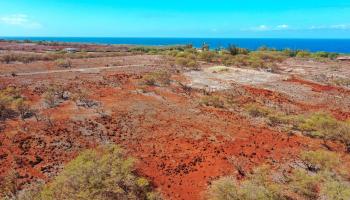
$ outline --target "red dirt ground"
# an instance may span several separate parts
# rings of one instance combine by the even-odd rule
[[[340,87],[332,86],[328,85],[324,85],[317,83],[301,79],[295,78],[297,77],[291,77],[293,78],[286,80],[293,83],[297,83],[301,84],[306,85],[312,88],[313,91],[318,92],[336,91],[339,92],[350,94],[350,91]]]
[[[137,172],[149,178],[165,197],[172,200],[198,200],[204,198],[205,191],[211,181],[225,175],[235,174],[239,178],[243,178],[231,162],[236,159],[247,173],[254,167],[267,163],[273,166],[282,165],[297,159],[301,150],[324,148],[323,141],[299,135],[290,135],[262,124],[253,123],[240,113],[218,108],[206,107],[198,104],[198,98],[202,95],[200,91],[193,91],[189,95],[175,83],[167,87],[140,86],[140,80],[143,72],[155,68],[128,68],[126,72],[122,70],[97,74],[83,74],[75,73],[44,75],[36,75],[24,77],[0,77],[0,83],[4,86],[9,84],[16,85],[28,99],[34,107],[40,109],[40,115],[45,117],[38,123],[34,118],[23,121],[16,119],[7,119],[5,130],[0,131],[0,178],[13,169],[19,173],[20,186],[25,187],[37,180],[50,181],[61,170],[63,166],[77,155],[81,150],[109,143],[119,144],[131,155],[137,158]],[[70,90],[78,88],[88,90],[90,98],[101,103],[104,115],[93,109],[78,107],[73,101],[69,100],[52,109],[42,108],[41,86],[50,83],[60,83]],[[329,110],[329,108],[304,102],[297,102],[283,94],[251,86],[243,86],[250,98],[242,97],[241,106],[250,101],[260,99],[279,104],[290,104],[305,112],[310,112],[321,109]],[[334,87],[321,85],[293,77],[290,82],[309,86],[319,93],[342,90]],[[333,110],[333,114],[343,120],[348,119],[350,114],[343,110]],[[344,145],[333,142],[328,142],[334,151],[345,152]],[[176,74],[176,80],[183,80],[182,74]],[[151,62],[160,62],[158,58]],[[98,59],[92,60],[98,64]]]

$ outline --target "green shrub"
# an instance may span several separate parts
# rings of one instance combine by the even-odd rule
[[[322,199],[329,200],[344,200],[350,198],[350,183],[333,169],[328,169],[324,166],[321,167],[326,170],[314,172],[299,168],[300,169],[294,169],[289,173],[285,173],[281,174],[272,172],[272,169],[266,166],[255,169],[253,173],[248,175],[243,181],[238,182],[232,177],[224,177],[212,182],[208,189],[208,199],[213,200],[276,200],[295,200],[299,199],[308,200]],[[277,177],[284,177],[281,179],[275,177]],[[321,163],[327,165],[327,163]]]
[[[316,113],[304,119],[303,119],[298,128],[303,131],[307,135],[324,139],[338,140],[348,145],[350,145],[350,124],[349,122],[345,122],[339,121],[330,115],[325,113]]]
[[[311,55],[311,53],[307,51],[299,51],[296,56],[296,57],[303,58],[309,58]]]
[[[332,170],[340,164],[340,159],[339,155],[333,152],[321,150],[316,150],[318,151],[306,151],[301,154],[301,158],[306,165],[307,165],[309,170],[317,171],[320,170]]]
[[[57,66],[61,68],[70,68],[72,67],[72,63],[70,59],[59,59],[57,60],[56,61],[56,66]]]
[[[143,84],[151,86],[159,85],[157,86],[165,86],[170,84],[170,82],[171,74],[166,71],[155,71],[157,72],[153,72],[147,73],[147,74],[143,76],[142,80]]]
[[[321,195],[319,196],[323,196],[330,200],[341,200],[350,199],[350,190],[349,183],[339,180],[335,180],[333,179],[326,181],[321,189]]]
[[[282,52],[289,57],[296,57],[299,51],[298,50],[294,50],[287,48],[288,49],[284,49]]]
[[[13,87],[7,87],[1,90],[0,91],[0,120],[4,120],[8,118],[13,117],[16,115],[16,111],[18,111],[18,106],[24,102],[24,98],[21,95],[19,90]]]
[[[195,70],[198,70],[199,68],[199,66],[196,60],[194,59],[182,57],[177,57],[175,61],[177,65]]]
[[[216,73],[227,72],[231,69],[229,67],[223,66],[214,66],[207,69],[208,70],[213,73]]]
[[[253,51],[255,52],[251,52],[249,55],[254,58],[258,58],[264,60],[266,62],[280,62],[284,61],[287,57],[283,52],[279,51]]]
[[[250,104],[246,106],[245,109],[248,113],[250,115],[253,117],[267,117],[271,112],[270,110],[264,107],[260,106],[256,104]]]
[[[208,190],[208,199],[211,200],[281,200],[286,199],[281,194],[280,188],[276,187],[271,181],[266,167],[258,168],[245,180],[240,183],[237,182],[234,177],[224,177],[213,182],[212,183]]]
[[[227,51],[232,55],[236,55],[239,54],[239,47],[238,49],[235,45],[231,45],[231,44],[227,47]]]
[[[54,200],[91,199],[97,200],[120,199],[148,199],[148,197],[156,197],[152,191],[150,184],[145,178],[137,176],[134,169],[135,159],[126,157],[122,149],[116,146],[107,146],[92,150],[88,150],[83,152],[75,159],[66,165],[62,172],[50,183],[44,187],[40,195],[42,200]]]
[[[251,57],[249,57],[247,61],[248,61],[248,65],[247,66],[254,68],[266,68],[267,62],[268,61],[265,61],[261,58],[253,56]]]
[[[289,117],[285,115],[277,113],[272,113],[268,114],[269,123],[272,127],[273,126],[281,124],[287,124],[291,122],[292,118]]]
[[[50,108],[52,108],[58,106],[62,101],[67,100],[64,98],[64,94],[65,90],[61,85],[50,85],[47,89],[43,94],[44,103]]]
[[[216,57],[216,53],[212,51],[202,51],[199,55],[199,57],[200,59],[205,61],[208,62],[212,62]]]
[[[340,54],[335,53],[325,52],[315,52],[317,53],[313,53],[312,56],[314,58],[325,58],[334,59]]]
[[[211,200],[241,200],[240,196],[239,195],[239,186],[237,182],[234,177],[223,177],[211,183],[211,185],[208,190],[208,199]]]
[[[319,192],[321,177],[316,175],[311,175],[306,172],[308,171],[302,170],[294,170],[292,174],[288,177],[289,179],[288,184],[291,190],[307,199],[318,199],[319,195],[320,195]]]

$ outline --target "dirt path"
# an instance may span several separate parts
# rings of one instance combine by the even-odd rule
[[[62,73],[73,72],[92,73],[98,73],[102,70],[113,69],[121,68],[134,67],[142,67],[146,65],[124,65],[122,66],[114,66],[104,67],[86,68],[75,68],[60,70],[49,70],[33,72],[20,73],[16,73],[16,76],[26,76],[43,74]],[[1,74],[0,77],[5,77],[11,75],[9,74]]]

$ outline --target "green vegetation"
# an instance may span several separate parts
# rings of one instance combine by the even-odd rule
[[[43,191],[41,193],[41,198],[46,200],[55,199],[59,200],[70,199],[121,199],[148,199],[148,197],[154,196],[150,189],[150,183],[144,178],[136,176],[133,168],[134,164],[134,159],[125,157],[124,153],[119,147],[113,146],[108,146],[94,150],[88,150],[82,153],[74,160],[67,164],[64,170],[57,176],[53,182],[44,187]]]
[[[250,51],[244,48],[240,48],[234,45],[230,45],[225,49],[214,50],[209,50],[207,45],[204,45],[201,51],[191,48],[187,48],[183,50],[177,50],[167,51],[166,55],[176,58],[176,64],[187,67],[188,63],[195,63],[199,61],[203,61],[213,63],[218,63],[223,64],[227,66],[250,67],[255,68],[268,68],[274,70],[278,67],[276,64],[282,62],[290,57],[294,57],[312,59],[322,61],[325,59],[334,59],[340,54],[334,53],[322,52],[318,52],[312,53],[307,51],[286,49],[282,50],[278,50],[271,48],[266,47],[262,47],[255,51]]]
[[[269,125],[275,126],[276,125],[289,125],[290,129],[301,131],[305,135],[326,140],[334,140],[339,141],[345,144],[350,149],[350,121],[342,121],[338,120],[329,114],[327,113],[315,113],[308,115],[288,115],[279,111],[256,104],[248,104],[244,109],[250,116],[254,117],[258,117],[267,118]]]
[[[314,137],[321,138],[327,140],[337,140],[342,142],[349,146],[350,146],[350,122],[346,122],[340,121],[336,119],[330,115],[326,113],[315,113],[310,116],[301,119],[301,123],[299,124],[298,129],[302,131],[307,135]]]
[[[230,71],[229,70],[230,68],[225,66],[214,66],[207,69],[213,73],[217,73]]]
[[[201,60],[208,62],[214,62],[215,60],[218,56],[216,52],[212,51],[203,51],[199,53],[198,58]]]
[[[302,153],[301,156],[301,160],[306,164],[307,168],[311,171],[330,170],[331,170],[335,167],[341,164],[339,155],[333,152],[321,150],[316,150],[318,151],[307,151]]]
[[[63,91],[60,90],[57,86],[53,86],[51,85],[45,92],[43,95],[44,101],[46,105],[50,108],[52,108],[58,105],[59,103],[59,98],[58,93],[62,93]]]
[[[18,62],[26,64],[36,61],[55,61],[61,59],[77,59],[86,58],[107,57],[113,57],[117,56],[122,55],[122,52],[93,52],[89,53],[85,52],[69,53],[67,53],[63,51],[56,51],[58,52],[37,53],[26,53],[8,52],[0,55],[0,62],[7,64],[14,62]]]
[[[144,53],[153,55],[154,54],[161,54],[168,51],[183,51],[189,48],[192,48],[192,45],[176,45],[174,46],[136,46],[129,48],[129,52]]]
[[[198,65],[196,53],[192,50],[190,49],[188,49],[183,52],[173,51],[169,52],[169,56],[170,55],[175,57],[175,63],[180,66],[183,67],[185,67],[194,70],[198,70]]]
[[[229,46],[228,44],[227,50],[230,54],[234,56],[240,54],[242,54],[247,55],[249,52],[249,50],[245,48],[240,48],[234,45],[230,44]]]
[[[25,100],[21,95],[19,90],[14,87],[7,87],[5,88],[0,90],[0,121],[8,118],[15,117],[19,114],[23,119],[27,117],[28,117],[28,113],[30,112],[29,106],[26,104]]]
[[[274,126],[284,124],[292,124],[296,123],[297,119],[295,116],[290,116],[286,115],[281,112],[279,112],[276,110],[269,108],[256,104],[248,104],[244,109],[250,116],[255,117],[260,117],[268,119],[268,124],[272,126]]]
[[[56,62],[56,66],[60,67],[61,68],[70,68],[72,67],[72,63],[70,59],[59,59],[54,62]]]
[[[271,115],[271,110],[268,109],[264,107],[260,106],[256,104],[247,104],[249,105],[245,106],[245,109],[248,113],[250,115],[253,117],[267,117],[270,113]]]
[[[264,166],[259,168],[258,168],[251,174],[247,178],[247,179],[239,183],[235,179],[234,177],[224,177],[218,180],[213,182],[209,188],[208,193],[208,199],[213,200],[273,200],[277,200],[283,199],[281,193],[282,188],[278,187],[273,183],[271,182],[268,171],[268,167]]]
[[[6,181],[6,187],[1,187],[1,195],[7,199],[11,199],[11,197],[18,197],[15,199],[23,200],[27,199],[36,200],[71,200],[75,199],[88,200],[129,199],[152,200],[161,199],[157,193],[152,191],[151,183],[145,178],[138,176],[135,172],[134,166],[135,160],[125,155],[122,149],[113,145],[102,147],[93,150],[87,150],[83,152],[75,159],[66,165],[62,172],[51,182],[46,185],[28,191],[21,195],[15,194],[19,191],[14,190],[15,183],[11,177]]]
[[[169,72],[165,71],[157,71],[153,72],[150,72],[143,76],[142,81],[143,84],[151,86],[165,86],[170,84],[170,81],[171,75]]]
[[[339,156],[334,153],[321,150],[317,151],[302,152],[302,156],[303,162],[308,164],[308,166],[319,166],[317,171],[310,168],[294,168],[291,173],[280,174],[271,172],[274,171],[266,166],[260,167],[256,169],[242,181],[238,182],[232,177],[224,177],[212,183],[208,190],[208,196],[210,200],[280,200],[295,200],[299,199],[312,200],[318,199],[333,200],[344,200],[350,198],[350,184],[344,176],[337,172],[340,164]],[[275,178],[279,176],[284,178],[281,179]]]

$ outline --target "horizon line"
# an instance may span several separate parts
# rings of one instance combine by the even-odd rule
[[[138,36],[131,36],[133,37],[127,36],[0,36],[0,39],[5,38],[124,38],[137,39],[141,38],[158,39],[309,39],[320,40],[324,39],[339,40],[350,40],[350,36],[349,38],[331,38],[325,37],[326,38],[321,38],[313,37],[315,38],[309,37],[181,37],[161,36],[144,36],[146,37]]]

